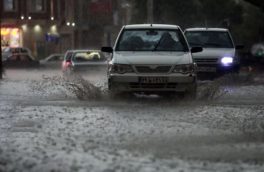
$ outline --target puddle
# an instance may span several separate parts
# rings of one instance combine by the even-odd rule
[[[37,123],[33,121],[27,120],[23,120],[19,121],[15,123],[14,124],[11,130],[13,132],[25,132],[36,133],[37,131]]]

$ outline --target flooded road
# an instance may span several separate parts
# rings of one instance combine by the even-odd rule
[[[258,77],[238,81],[233,78],[227,78],[214,81],[199,81],[199,95],[197,100],[188,101],[177,98],[173,99],[157,96],[134,95],[114,100],[107,95],[105,70],[94,70],[80,73],[80,79],[65,79],[59,70],[45,70],[7,70],[5,79],[0,82],[0,171],[123,171],[232,171],[263,171],[264,143],[264,86],[260,81],[254,82]],[[76,92],[76,85],[82,89]],[[84,95],[85,99],[80,99],[79,95]]]

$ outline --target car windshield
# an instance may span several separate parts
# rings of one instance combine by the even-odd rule
[[[183,52],[188,51],[188,47],[184,38],[180,30],[174,30],[154,29],[150,29],[146,30],[144,29],[134,30],[128,29],[123,31],[117,45],[116,51],[185,51]]]
[[[228,32],[212,31],[187,31],[185,34],[188,41],[191,47],[200,46],[201,46],[204,48],[234,48],[232,41]]]

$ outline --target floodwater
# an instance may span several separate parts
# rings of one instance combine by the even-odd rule
[[[264,86],[260,77],[252,74],[243,74],[239,76],[228,76],[212,81],[199,81],[199,91],[197,100],[186,100],[179,98],[171,98],[154,95],[132,95],[115,99],[108,97],[106,83],[106,70],[102,69],[85,71],[76,75],[64,77],[59,69],[7,70],[4,80],[0,82],[0,171],[108,171],[209,171],[263,171],[264,153],[264,100]]]

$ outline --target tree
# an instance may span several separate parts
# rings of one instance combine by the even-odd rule
[[[262,41],[264,38],[264,24],[263,22],[264,14],[259,7],[264,6],[263,0],[194,0],[154,0],[154,23],[158,23],[175,24],[180,25],[183,29],[189,27],[228,27],[231,31],[234,38],[236,42],[245,44],[248,49],[256,42]],[[132,19],[133,23],[147,23],[147,12],[146,1],[138,0],[130,0],[134,5],[134,13]]]
[[[253,5],[262,9],[263,12],[264,10],[264,4],[263,0],[243,0]]]
[[[154,0],[154,23],[163,23],[176,24],[182,26],[183,28],[187,27],[200,26],[218,26],[225,22],[234,23],[242,23],[242,8],[240,4],[238,4],[233,0],[183,0],[185,1],[179,0]],[[133,19],[133,23],[146,23],[146,1],[139,0],[135,0],[134,3],[135,11]]]

